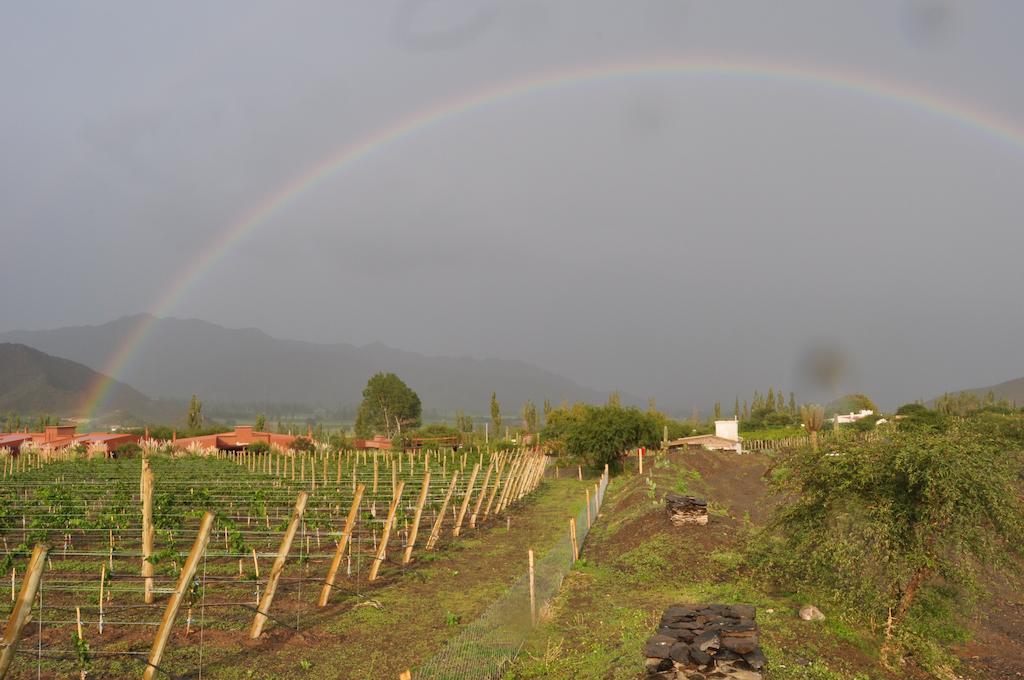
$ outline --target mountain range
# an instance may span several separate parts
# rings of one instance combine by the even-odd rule
[[[539,405],[543,399],[600,402],[608,396],[532,364],[516,360],[429,356],[391,348],[378,343],[360,346],[343,343],[323,344],[275,338],[255,328],[230,329],[207,321],[134,315],[97,325],[0,333],[0,342],[19,343],[103,373],[141,325],[146,326],[143,340],[115,376],[144,394],[164,400],[183,400],[196,393],[204,401],[216,403],[292,402],[330,408],[359,404],[367,379],[379,371],[395,372],[420,395],[425,408],[449,413],[459,409],[476,414],[487,413],[491,392],[495,390],[506,414],[516,414],[527,398]],[[637,403],[639,399],[623,396],[623,402]],[[106,403],[107,409],[115,406],[113,397]]]
[[[0,412],[14,411],[23,414],[41,413],[75,415],[101,381],[107,383],[106,377],[79,363],[45,353],[23,344],[0,343]],[[106,405],[111,412],[129,414],[141,418],[159,418],[163,413],[161,406],[135,389],[121,382],[114,381],[106,386]]]

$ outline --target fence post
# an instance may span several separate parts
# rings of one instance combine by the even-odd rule
[[[151,560],[154,540],[154,531],[152,515],[153,511],[153,475],[149,460],[145,458],[142,461],[142,469],[140,486],[142,494],[142,555],[141,574],[144,578],[144,602],[151,605],[154,601],[153,584],[154,566]]]
[[[269,610],[276,592],[276,588],[285,564],[290,547],[305,509],[309,494],[302,490],[298,495],[289,524],[284,535],[267,582],[266,587],[257,612],[253,620],[249,633],[249,639],[257,639],[260,635],[267,619],[265,612]]]
[[[49,546],[42,544],[36,544],[24,576],[17,600],[6,625],[0,647],[0,678],[4,678],[14,658],[18,642],[31,613],[32,605],[37,593],[43,568],[49,551]]]
[[[425,471],[420,494],[415,511],[411,532],[408,537],[407,544],[403,558],[403,564],[408,564],[411,560],[412,553],[417,536],[422,515],[423,507],[427,496],[430,479],[430,473],[429,469],[425,464]]]
[[[396,512],[405,484],[404,480],[398,482],[395,494],[392,499],[386,521],[382,531],[381,539],[375,559],[369,573],[368,580],[375,581],[381,564],[384,559],[387,545],[390,535]]]
[[[528,550],[529,572],[530,606],[531,614],[531,624],[535,626],[537,622],[536,607],[535,574],[534,551],[531,549]]]
[[[358,515],[358,511],[362,496],[366,486],[361,484],[357,488],[346,520],[341,539],[338,545],[328,573],[327,578],[320,595],[319,606],[323,607],[327,605],[330,593],[332,588],[346,548],[350,540],[354,525]]]
[[[432,550],[440,535],[442,525],[448,505],[456,485],[458,477],[458,472],[453,470],[453,475],[441,507],[433,526],[429,537],[425,547],[426,550]]]
[[[575,518],[569,518],[570,532],[570,536],[573,553],[573,562],[575,563],[579,558],[579,549],[577,540],[576,525]]]
[[[201,521],[198,533],[187,559],[181,572],[175,590],[167,604],[160,624],[157,630],[143,677],[144,680],[151,680],[156,677],[157,669],[161,661],[169,636],[182,601],[195,575],[200,559],[208,544],[215,515],[206,511]]]

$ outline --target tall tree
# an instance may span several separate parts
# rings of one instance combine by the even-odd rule
[[[199,430],[203,425],[202,406],[202,402],[198,399],[196,394],[193,394],[190,402],[187,419],[187,425],[190,430]]]
[[[366,436],[372,432],[382,433],[390,438],[401,434],[403,429],[419,427],[421,423],[422,406],[419,396],[395,374],[381,372],[371,377],[363,391],[363,399],[357,414],[356,429],[359,436]]]
[[[745,420],[749,419],[750,413],[747,400],[745,399],[743,403],[742,419]]]
[[[262,432],[265,430],[266,424],[266,416],[260,412],[256,417],[254,427],[255,431]]]
[[[818,405],[810,404],[801,407],[801,418],[805,429],[809,432],[810,436],[812,451],[818,452],[818,432],[822,427],[824,419],[824,410],[822,406]]]
[[[462,411],[461,409],[456,412],[456,426],[459,431],[465,433],[469,433],[473,432],[474,426],[473,418]]]
[[[531,401],[527,399],[522,408],[522,417],[524,430],[528,433],[536,432],[538,428],[538,414],[535,404]]]
[[[740,409],[738,397],[736,397],[734,404],[734,416],[738,421],[740,414]]]
[[[552,405],[549,399],[545,398],[543,404],[543,414],[546,421],[553,409]]]
[[[500,404],[496,397],[496,392],[492,392],[490,403],[491,422],[493,426],[495,439],[500,437],[500,430],[502,422],[500,411]]]
[[[608,406],[617,407],[621,407],[621,397],[619,391],[614,391],[609,394],[607,404]]]
[[[791,391],[789,394],[789,409],[788,409],[790,413],[795,414],[797,411],[795,396],[795,393]]]
[[[721,420],[721,406],[720,402],[715,402],[713,407],[714,417],[715,420]]]

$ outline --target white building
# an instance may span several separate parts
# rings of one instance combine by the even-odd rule
[[[866,417],[874,414],[874,411],[869,409],[863,409],[857,413],[841,414],[836,414],[833,418],[840,424],[849,424]]]

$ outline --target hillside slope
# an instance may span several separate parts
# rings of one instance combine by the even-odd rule
[[[185,399],[195,392],[208,402],[294,402],[330,407],[358,404],[367,379],[377,371],[394,371],[420,394],[426,408],[450,411],[460,409],[481,414],[486,409],[491,392],[495,390],[507,414],[517,413],[521,404],[529,398],[539,404],[544,399],[602,401],[607,395],[522,361],[427,356],[375,344],[359,347],[347,344],[320,344],[274,338],[256,329],[229,329],[206,321],[150,317],[138,315],[99,325],[35,331],[13,331],[0,334],[0,341],[19,342],[49,353],[70,358],[101,372],[141,324],[152,323],[137,353],[118,377],[157,398]]]
[[[1021,377],[994,385],[951,392],[951,394],[958,394],[962,392],[973,394],[982,400],[991,391],[997,400],[1006,400],[1017,403],[1019,405],[1024,405],[1024,377]],[[932,399],[929,403],[933,403],[936,399]]]
[[[83,406],[95,387],[105,376],[80,363],[51,355],[22,344],[0,343],[0,411],[14,411],[22,414],[47,413],[68,416],[80,415]],[[148,397],[128,385],[115,381],[110,386],[106,403],[109,409],[146,417],[158,409]]]
[[[655,631],[661,614],[671,603],[743,603],[756,605],[763,650],[768,659],[767,680],[924,680],[926,673],[909,665],[894,672],[885,671],[876,660],[877,638],[832,614],[826,603],[818,602],[828,617],[821,623],[800,621],[795,612],[804,603],[798,594],[771,592],[743,574],[741,552],[747,528],[765,523],[773,510],[764,479],[771,466],[771,458],[760,454],[735,455],[701,450],[650,459],[644,479],[630,472],[613,480],[596,523],[581,550],[581,559],[550,607],[547,616],[504,680],[566,680],[583,677],[625,679],[644,678],[641,646]],[[1024,634],[1010,622],[1024,593],[1018,586],[1008,586],[986,607],[988,618],[973,622],[974,643],[959,651],[965,662],[960,677],[976,679],[1011,678],[1024,671]],[[673,526],[664,512],[664,493],[675,490],[708,499],[709,519],[707,526]]]

